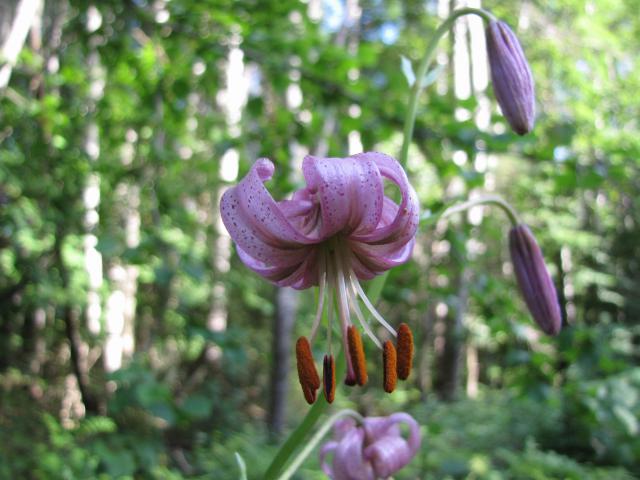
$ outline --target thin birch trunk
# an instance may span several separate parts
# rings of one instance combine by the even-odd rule
[[[30,29],[41,13],[44,4],[43,0],[21,0],[17,5],[10,30],[0,50],[0,58],[3,63],[0,67],[0,91],[7,87],[10,79],[13,68],[16,64],[19,54],[23,47]],[[8,12],[10,8],[9,4],[2,7],[2,13]]]

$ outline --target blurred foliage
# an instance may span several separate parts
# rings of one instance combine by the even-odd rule
[[[340,2],[184,0],[80,2],[44,2],[41,45],[29,38],[0,100],[0,478],[193,478],[238,479],[237,451],[246,462],[249,478],[259,478],[278,447],[263,423],[268,412],[274,288],[247,270],[233,253],[228,268],[216,261],[226,248],[219,241],[217,199],[230,180],[221,175],[221,159],[230,148],[238,152],[240,177],[260,155],[274,159],[277,171],[268,188],[280,199],[301,183],[299,145],[312,152],[325,141],[331,156],[345,156],[351,131],[359,131],[364,149],[397,153],[408,94],[401,60],[417,62],[438,22],[436,1],[361,1],[362,14],[345,47],[335,40],[345,33],[332,21],[341,16]],[[426,213],[413,261],[391,272],[379,307],[391,323],[411,322],[420,352],[412,381],[389,397],[381,394],[378,353],[368,344],[371,385],[351,393],[341,388],[336,403],[376,415],[396,410],[410,411],[423,424],[423,450],[396,478],[489,479],[628,479],[640,476],[640,323],[640,188],[639,81],[640,20],[635,0],[499,1],[487,0],[483,5],[516,28],[535,73],[539,119],[533,134],[519,139],[507,130],[489,90],[466,100],[452,95],[452,64],[447,64],[421,101],[408,170]],[[505,218],[486,209],[481,222],[460,215],[445,228],[427,216],[482,189],[492,189],[512,203],[538,236],[557,284],[567,324],[558,338],[541,338],[516,292],[508,260]],[[107,333],[92,334],[85,324],[89,282],[84,251],[87,233],[95,234],[103,262],[104,282],[97,293],[103,306],[118,286],[109,269],[121,265],[136,267],[135,352],[116,372],[106,372],[102,360]],[[464,320],[453,341],[478,353],[478,397],[464,399],[462,361],[456,402],[442,402],[436,394],[443,382],[441,345],[446,324],[461,307]],[[223,102],[229,51],[238,44],[246,67],[256,72],[238,125],[230,126]],[[97,181],[100,193],[98,226],[86,232],[86,187]],[[303,292],[293,335],[308,333],[315,301],[313,292]],[[292,377],[288,402],[288,426],[298,424],[305,406]],[[229,325],[213,332],[206,323],[216,302],[222,302]],[[133,208],[139,217],[139,242],[128,242],[126,221]],[[316,458],[309,458],[295,478],[322,478]],[[479,129],[472,113],[490,102],[491,126]],[[292,83],[301,87],[301,105],[291,107],[286,100]],[[86,145],[92,128],[98,133],[99,151],[95,157]],[[74,363],[87,371],[81,401]],[[88,30],[93,8],[100,13],[101,24]],[[324,6],[322,21],[308,14],[314,5]],[[136,205],[126,195],[133,189],[139,193]]]

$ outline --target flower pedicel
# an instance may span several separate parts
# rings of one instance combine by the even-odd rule
[[[412,333],[406,324],[401,324],[397,332],[378,312],[364,293],[358,280],[367,280],[407,261],[411,255],[418,225],[419,203],[402,167],[396,160],[382,153],[368,152],[344,158],[305,157],[302,168],[307,186],[295,192],[290,200],[275,202],[263,184],[273,176],[274,164],[268,159],[258,159],[247,175],[235,186],[226,191],[221,200],[221,218],[236,244],[239,257],[248,267],[277,285],[303,289],[319,285],[319,303],[309,338],[300,336],[296,345],[298,373],[304,396],[308,403],[315,402],[317,389],[322,385],[327,402],[333,400],[335,389],[335,364],[332,352],[331,336],[334,298],[337,307],[347,368],[345,381],[347,385],[365,385],[368,377],[360,332],[352,322],[352,312],[358,320],[363,330],[383,352],[385,391],[392,391],[397,377],[405,380],[410,372],[413,353]],[[328,319],[327,334],[328,352],[324,359],[322,383],[317,373],[311,347],[322,317],[327,300]],[[372,316],[396,338],[397,352],[392,342],[381,343],[360,308],[360,300]],[[399,188],[401,199],[399,205],[384,194],[383,178],[390,180]]]

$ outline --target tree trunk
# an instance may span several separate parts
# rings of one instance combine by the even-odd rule
[[[269,432],[276,437],[282,433],[284,427],[286,414],[286,400],[288,391],[291,343],[292,331],[297,310],[299,293],[291,288],[277,288],[276,293],[276,312],[274,320],[272,347],[273,356],[272,361],[270,388],[271,394],[268,421]]]
[[[35,20],[42,12],[43,4],[43,0],[22,0],[15,6],[15,12],[12,23],[0,50],[0,57],[3,63],[0,67],[0,90],[4,89],[8,84],[11,76],[12,70],[24,45],[28,33]],[[3,15],[10,14],[13,9],[11,4],[0,5],[0,11]],[[1,20],[0,27],[4,33],[6,30],[6,20]],[[7,15],[7,18],[12,18]]]
[[[451,271],[457,271],[454,287],[457,293],[455,300],[449,307],[445,322],[444,346],[438,370],[439,378],[437,389],[439,396],[446,401],[452,401],[457,398],[460,379],[462,356],[464,349],[464,318],[468,297],[468,271],[460,260],[452,262]]]
[[[56,239],[54,247],[54,252],[55,264],[60,275],[63,289],[66,293],[65,303],[62,307],[62,316],[65,328],[65,333],[69,346],[70,358],[72,370],[77,382],[77,386],[80,392],[81,400],[85,407],[86,412],[93,413],[98,413],[98,404],[97,399],[90,391],[89,383],[88,366],[86,355],[88,351],[88,347],[84,342],[80,334],[78,321],[79,313],[71,304],[69,298],[72,296],[68,293],[69,285],[69,274],[62,255],[62,246],[65,236],[60,228],[56,233]]]

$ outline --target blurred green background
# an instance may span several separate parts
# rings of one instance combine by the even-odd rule
[[[3,0],[0,11],[0,478],[77,479],[89,478],[237,479],[236,450],[246,461],[250,478],[260,478],[287,433],[298,424],[307,408],[297,383],[292,348],[298,335],[309,335],[316,293],[276,289],[240,264],[216,209],[220,195],[262,155],[276,162],[276,174],[267,187],[280,199],[302,184],[299,164],[306,153],[337,156],[373,149],[397,155],[408,98],[407,61],[417,64],[434,29],[453,7],[480,6],[480,1],[278,0],[257,1],[135,0],[127,1]],[[481,5],[514,27],[531,64],[536,82],[538,119],[532,135],[513,136],[499,113],[488,80],[482,23],[476,18],[460,20],[439,47],[437,75],[421,100],[407,171],[426,212],[412,261],[392,271],[378,308],[393,325],[406,320],[414,330],[417,351],[414,374],[391,395],[382,393],[380,354],[368,343],[370,383],[363,389],[339,388],[333,411],[346,406],[374,416],[407,410],[423,425],[423,450],[396,479],[628,479],[640,477],[640,324],[640,176],[640,63],[640,19],[636,0],[485,1]],[[497,193],[513,204],[538,237],[559,293],[566,327],[557,338],[545,338],[534,325],[515,287],[506,242],[508,220],[496,209],[475,209],[444,224],[427,215],[482,192]],[[314,453],[295,476],[299,479],[323,479]]]

